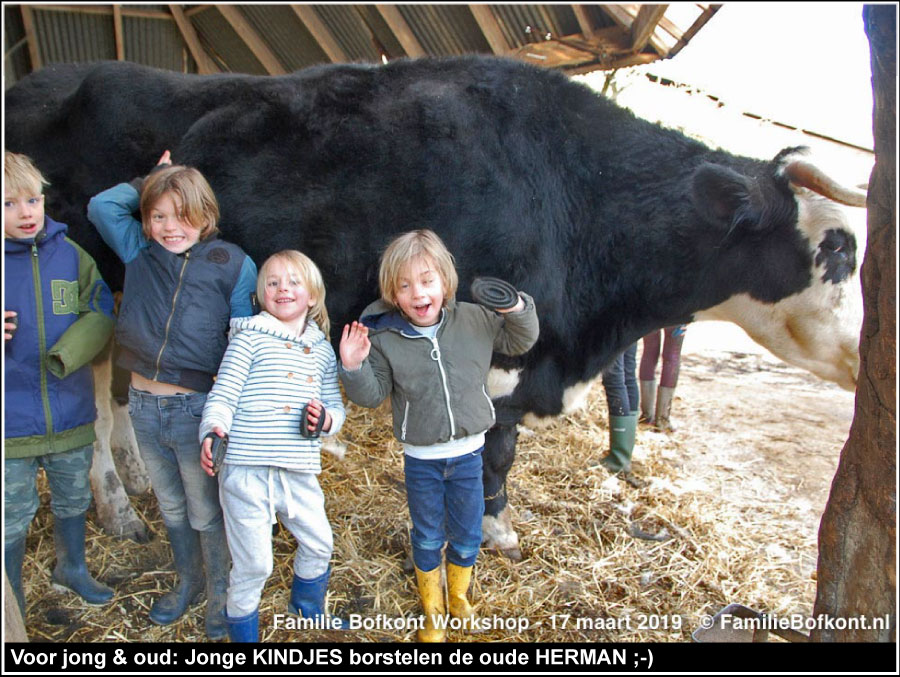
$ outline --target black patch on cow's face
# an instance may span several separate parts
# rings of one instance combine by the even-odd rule
[[[856,240],[854,235],[842,229],[828,229],[818,247],[815,262],[816,266],[824,266],[825,272],[822,277],[822,282],[829,281],[836,285],[850,277],[856,269]]]
[[[217,247],[210,250],[207,254],[207,258],[210,262],[222,265],[228,263],[230,259],[230,255],[226,249]]]

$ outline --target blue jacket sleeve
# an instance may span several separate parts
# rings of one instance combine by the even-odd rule
[[[257,269],[255,264],[251,258],[246,255],[239,275],[238,281],[233,289],[230,301],[231,313],[231,318],[251,316],[255,314],[251,299],[256,290],[257,276]]]
[[[104,241],[119,257],[126,264],[133,260],[149,244],[143,234],[142,223],[133,216],[139,205],[139,195],[133,186],[125,182],[99,193],[90,200],[87,211],[89,220],[94,224]]]

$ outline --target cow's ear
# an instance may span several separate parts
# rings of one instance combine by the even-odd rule
[[[724,228],[730,228],[737,225],[754,225],[760,223],[754,207],[751,192],[751,180],[744,176],[724,166],[704,162],[695,172],[692,178],[692,199],[699,214],[708,222]]]

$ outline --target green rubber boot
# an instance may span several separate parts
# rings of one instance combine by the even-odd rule
[[[637,418],[635,414],[625,416],[610,416],[609,423],[610,447],[608,454],[600,460],[600,464],[613,473],[630,470],[632,453],[634,448],[636,436]]]

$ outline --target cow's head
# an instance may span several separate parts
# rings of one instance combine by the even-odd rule
[[[803,290],[775,303],[762,303],[745,294],[736,295],[718,306],[696,313],[695,319],[731,321],[739,325],[757,342],[767,347],[774,355],[849,390],[855,390],[859,365],[859,344],[862,321],[862,294],[859,274],[866,243],[865,212],[857,208],[865,206],[866,195],[842,186],[795,153],[784,158],[779,171],[789,182],[797,203],[797,227],[810,247],[812,266],[810,284]]]

